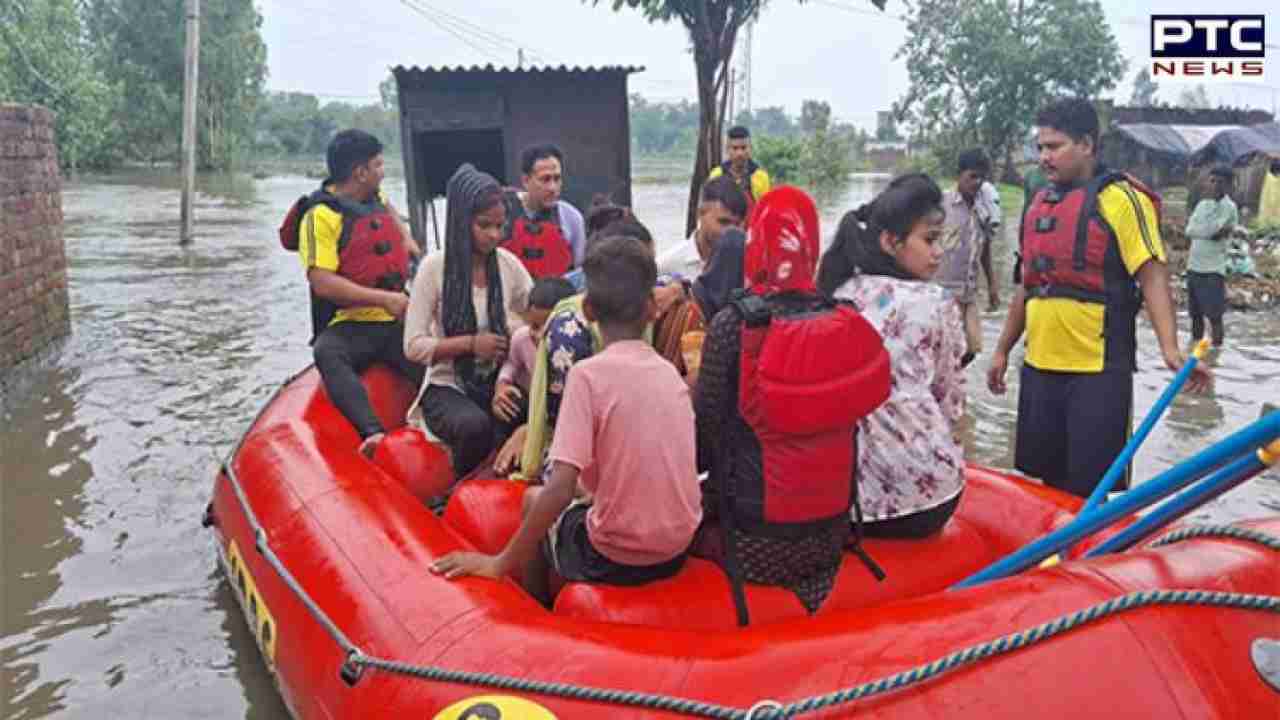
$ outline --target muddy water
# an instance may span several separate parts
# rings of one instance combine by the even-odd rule
[[[206,179],[197,207],[199,239],[191,249],[177,248],[178,193],[167,176],[137,175],[69,183],[64,192],[74,334],[59,353],[24,378],[6,400],[0,442],[0,516],[3,520],[0,656],[0,718],[249,718],[278,720],[286,716],[229,593],[214,567],[212,540],[199,523],[216,465],[276,384],[309,361],[305,286],[296,258],[280,250],[273,232],[285,207],[313,183],[301,177],[260,180]],[[1260,401],[1280,399],[1280,319],[1273,314],[1231,315],[1229,347],[1214,358],[1219,384],[1210,396],[1179,399],[1137,458],[1138,477],[1149,477],[1256,416]],[[971,367],[970,456],[995,465],[1010,465],[1016,390],[996,399],[984,389],[982,358]],[[680,237],[684,187],[649,184],[635,187],[636,209],[664,244]],[[1239,489],[1200,513],[1201,518],[1227,520],[1280,512],[1280,481],[1271,475]],[[1150,330],[1144,328],[1136,406],[1144,413],[1171,376],[1160,368]],[[823,215],[830,235],[840,212],[869,196],[885,179],[863,177]],[[988,349],[999,332],[999,314],[984,318]],[[389,182],[391,197],[403,199],[403,185]],[[995,252],[1006,278],[1008,249]]]

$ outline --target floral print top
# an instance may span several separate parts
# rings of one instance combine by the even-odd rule
[[[865,521],[893,519],[931,509],[956,497],[963,489],[965,465],[958,427],[965,411],[965,378],[959,362],[967,347],[959,307],[940,286],[927,282],[903,280],[879,275],[856,275],[834,292],[835,298],[849,300],[882,335],[892,366],[892,388],[889,400],[859,423],[859,497]]]

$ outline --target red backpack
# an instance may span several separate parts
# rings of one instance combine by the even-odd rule
[[[760,442],[762,473],[758,483],[736,488],[724,460],[718,463],[722,476],[720,483],[721,521],[724,528],[727,568],[734,584],[740,625],[748,621],[732,536],[733,527],[792,530],[848,521],[851,509],[857,516],[854,550],[879,580],[884,573],[862,549],[856,466],[858,422],[888,399],[891,389],[890,359],[878,331],[849,304],[823,299],[800,303],[784,311],[773,310],[765,299],[745,293],[729,305],[743,319],[737,408]]]

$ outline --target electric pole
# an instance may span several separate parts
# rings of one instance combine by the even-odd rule
[[[186,45],[185,60],[182,155],[183,173],[183,185],[181,205],[180,245],[187,245],[193,241],[193,207],[195,187],[196,125],[196,106],[198,82],[199,34],[199,0],[186,0]]]
[[[753,61],[752,54],[754,29],[756,22],[753,18],[748,24],[747,29],[745,55],[744,100],[746,112],[749,116],[752,112],[752,69]]]

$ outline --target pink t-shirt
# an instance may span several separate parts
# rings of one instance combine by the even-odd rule
[[[595,498],[587,516],[588,538],[598,551],[615,562],[639,567],[668,561],[687,549],[701,520],[701,493],[697,478],[695,444],[695,422],[689,390],[675,368],[644,341],[615,342],[596,355],[574,365],[569,374],[548,458],[580,468],[579,485]]]
[[[521,388],[527,396],[531,381],[532,372],[535,361],[536,346],[528,326],[522,326],[513,333],[509,346],[508,356],[499,374],[499,380],[512,383]]]

